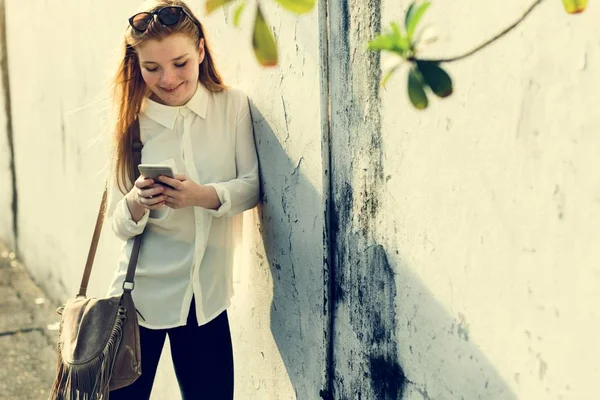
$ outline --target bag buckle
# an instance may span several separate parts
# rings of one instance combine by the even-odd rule
[[[133,290],[135,286],[135,282],[132,282],[124,281],[122,287],[124,291],[132,292],[131,291]],[[130,286],[131,287],[126,287],[126,284],[129,284]]]

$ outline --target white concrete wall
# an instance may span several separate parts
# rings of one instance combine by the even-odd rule
[[[428,111],[417,111],[407,102],[405,69],[391,80],[386,90],[376,88],[367,76],[380,69],[376,61],[360,52],[373,29],[402,19],[410,1],[377,0],[330,4],[333,31],[330,52],[341,57],[331,62],[333,159],[335,216],[338,220],[336,274],[340,279],[336,302],[335,354],[336,396],[350,398],[361,390],[363,398],[395,399],[402,388],[390,385],[390,379],[404,384],[404,399],[596,399],[600,348],[595,344],[600,332],[598,319],[600,192],[599,170],[600,126],[597,95],[600,90],[600,7],[593,3],[582,16],[566,16],[559,1],[547,1],[514,33],[471,59],[447,66],[455,81],[455,94],[445,101],[432,101]],[[432,56],[451,56],[469,50],[517,19],[527,5],[523,1],[435,1],[423,24],[435,27],[442,40],[426,52]]]
[[[398,210],[380,233],[392,258],[406,274],[397,275],[396,283],[409,298],[397,299],[399,357],[414,390],[426,390],[430,398],[457,398],[588,399],[596,397],[595,381],[600,377],[597,361],[600,349],[593,344],[600,333],[597,310],[600,282],[600,230],[600,157],[600,115],[597,111],[600,75],[600,6],[593,4],[585,14],[568,17],[559,1],[545,2],[517,31],[475,57],[448,67],[455,80],[456,92],[450,100],[433,103],[430,113],[417,113],[393,93],[405,90],[403,79],[396,79],[382,95],[382,130],[389,141],[383,146],[388,190],[383,197],[386,209]],[[451,2],[435,2],[426,24],[434,24],[448,39],[431,48],[430,54],[454,54],[471,47],[510,24],[526,8],[522,1],[482,2],[470,0],[457,7]],[[384,1],[384,20],[399,18],[396,2]],[[400,106],[405,112],[393,113]]]
[[[282,11],[273,4],[264,4],[264,10],[282,44],[280,68],[266,70],[258,68],[251,49],[251,7],[246,11],[242,29],[236,30],[222,11],[206,19],[200,12],[215,51],[217,64],[228,83],[246,90],[253,103],[252,110],[261,165],[264,200],[260,208],[245,215],[247,244],[238,255],[235,279],[236,296],[230,314],[236,362],[236,398],[246,399],[281,398],[317,398],[325,378],[324,306],[323,241],[324,218],[322,193],[321,132],[317,11],[300,19]],[[7,4],[9,61],[19,203],[19,229],[18,243],[22,257],[36,278],[58,298],[63,299],[75,294],[85,260],[105,176],[110,132],[105,122],[108,92],[106,88],[115,69],[123,32],[128,18],[137,8],[139,1],[107,1],[85,2],[66,0],[59,3],[8,0]],[[120,243],[106,225],[92,277],[91,295],[103,295],[115,267]],[[155,399],[177,399],[178,391],[168,354],[164,354],[163,367],[159,373],[153,395]],[[204,2],[189,1],[194,10],[202,11]],[[2,179],[6,171],[4,149],[2,155]],[[3,178],[2,206],[4,211],[5,182]]]

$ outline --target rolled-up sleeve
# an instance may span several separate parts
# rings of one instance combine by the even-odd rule
[[[252,121],[247,100],[243,106],[236,124],[235,155],[235,162],[237,174],[236,178],[225,182],[208,183],[207,185],[214,188],[222,205],[217,210],[206,210],[212,217],[233,216],[251,208],[255,207],[259,199],[259,165],[254,138]]]
[[[148,221],[150,211],[146,210],[141,220],[137,222],[133,221],[125,197],[117,186],[113,173],[111,179],[111,183],[109,189],[109,206],[107,212],[107,216],[109,217],[113,231],[117,237],[123,240],[127,240],[142,233]]]

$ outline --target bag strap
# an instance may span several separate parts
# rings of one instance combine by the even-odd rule
[[[107,203],[108,183],[106,182],[104,190],[90,247],[79,290],[77,297],[81,296],[85,297],[92,269],[105,216]],[[126,276],[123,286],[124,291],[131,292],[135,286],[134,281],[135,271],[141,243],[142,234],[135,236],[132,252],[130,258]],[[139,121],[137,118],[132,125],[131,144],[133,156],[132,158],[134,174],[136,181],[140,174],[137,167],[141,162],[141,152],[143,147],[140,136],[140,130]]]

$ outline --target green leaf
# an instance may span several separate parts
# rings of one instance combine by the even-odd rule
[[[408,27],[409,23],[409,19],[414,12],[414,10],[416,6],[416,1],[413,1],[409,6],[409,7],[405,15],[405,27]]]
[[[205,3],[205,9],[207,14],[211,13],[217,9],[235,0],[206,0]]]
[[[391,29],[368,42],[368,49],[378,51],[388,51],[396,53],[405,59],[406,54],[410,49],[410,42],[406,36],[403,36],[397,23],[391,23]]]
[[[442,98],[446,97],[452,94],[453,88],[452,80],[446,71],[441,68],[438,63],[427,61],[417,61],[417,66],[422,76],[424,81],[436,95]]]
[[[421,75],[417,68],[413,67],[410,70],[408,77],[408,93],[411,103],[418,109],[423,109],[427,108],[428,104],[428,100],[424,88],[424,83]]]
[[[315,6],[316,0],[276,0],[281,6],[289,11],[293,12],[297,14],[301,14],[306,13],[312,10]]]
[[[583,12],[586,8],[587,6],[588,0],[563,0],[563,4],[565,9],[567,13],[574,14]]]
[[[263,14],[259,5],[257,4],[256,16],[252,41],[255,55],[259,63],[264,66],[277,66],[278,58],[277,48],[273,34],[266,22]]]
[[[408,39],[411,41],[414,33],[419,22],[429,7],[431,3],[428,1],[420,3],[416,2],[411,3],[405,17],[405,27]]]
[[[391,25],[391,31],[394,35],[394,36],[398,37],[398,38],[403,36],[400,27],[397,22],[393,22],[389,25]]]
[[[373,50],[381,50],[392,51],[396,48],[397,44],[395,40],[391,37],[386,35],[380,35],[371,40],[368,44],[368,49]]]
[[[246,4],[246,2],[244,1],[237,6],[234,12],[233,22],[235,27],[239,27],[240,19],[243,12],[245,8]]]

